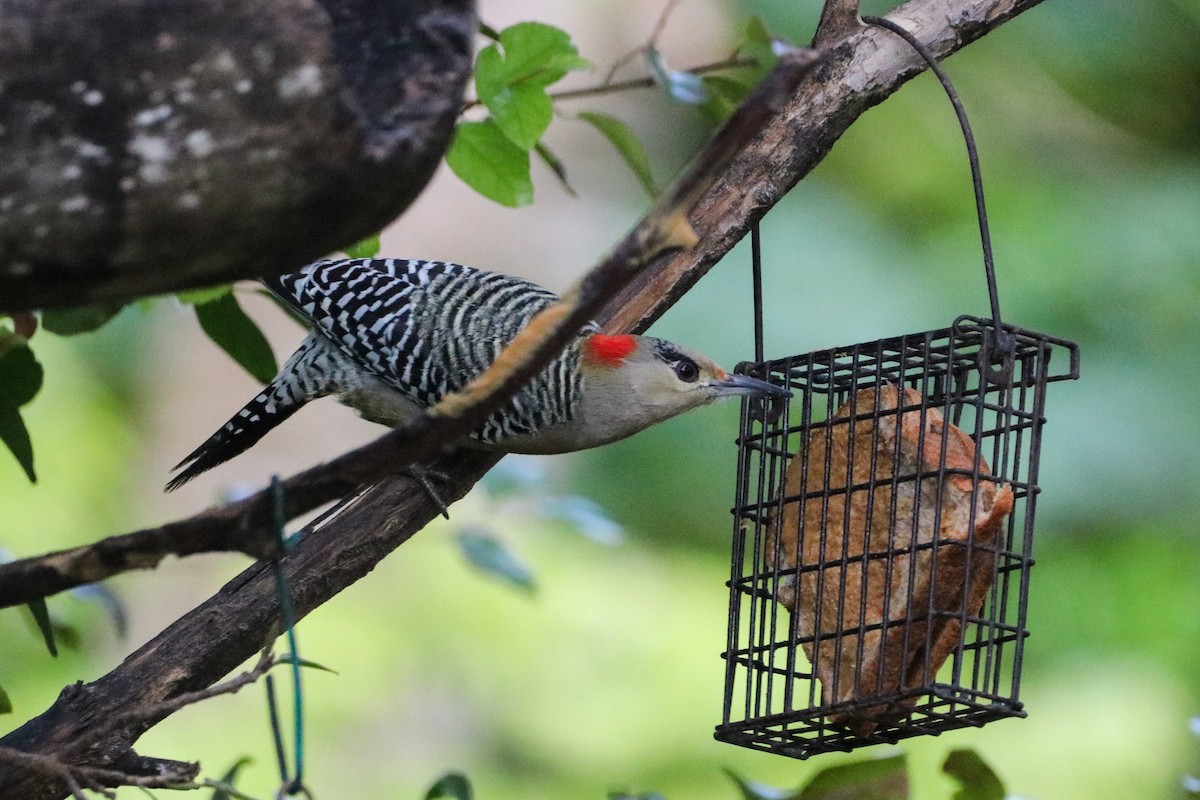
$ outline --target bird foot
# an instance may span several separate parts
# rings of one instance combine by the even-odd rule
[[[399,474],[410,478],[418,483],[425,491],[439,509],[441,514],[444,518],[449,519],[448,507],[436,490],[430,478],[446,483],[450,478],[445,472],[431,468],[414,464],[400,471]]]

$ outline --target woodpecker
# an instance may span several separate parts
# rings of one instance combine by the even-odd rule
[[[401,426],[485,370],[528,321],[558,298],[530,281],[447,262],[392,259],[321,260],[289,274],[263,280],[265,285],[312,326],[311,331],[267,387],[174,468],[181,471],[166,486],[167,492],[241,453],[309,401],[331,394],[358,411],[364,419],[391,427]],[[744,375],[729,374],[702,354],[653,336],[605,335],[591,322],[570,345],[462,444],[511,453],[551,454],[581,450],[616,441],[688,410],[730,396],[790,397],[788,390]]]

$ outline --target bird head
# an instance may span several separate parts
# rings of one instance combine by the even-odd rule
[[[594,334],[585,338],[583,350],[583,372],[599,382],[613,381],[622,384],[644,403],[686,410],[727,397],[736,396],[790,397],[792,392],[762,380],[727,372],[706,356],[691,349],[659,338],[646,336]]]
[[[580,366],[583,377],[583,416],[595,431],[604,431],[604,438],[610,441],[630,435],[646,427],[702,405],[732,396],[791,397],[789,390],[749,376],[729,373],[703,354],[662,339],[646,336],[593,334],[583,337]]]

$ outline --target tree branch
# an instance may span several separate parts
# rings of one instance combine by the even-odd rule
[[[274,537],[267,534],[267,527],[240,527],[237,522],[239,503],[207,510],[193,517],[130,533],[108,537],[93,543],[48,554],[0,564],[0,608],[19,605],[82,585],[97,582],[127,571],[154,568],[168,555],[183,556],[209,552],[242,552],[254,558],[269,556],[275,547]]]
[[[276,273],[354,243],[395,219],[425,187],[450,142],[473,62],[472,44],[477,26],[474,0],[331,0],[327,2],[195,0],[165,4],[152,0],[14,0],[0,5],[0,179],[5,205],[0,211],[0,308],[7,311],[100,303]]]
[[[700,241],[692,248],[627,275],[633,282],[596,317],[610,330],[643,330],[705,273],[777,200],[825,155],[839,136],[862,112],[885,98],[922,69],[904,43],[883,31],[856,32],[848,41],[830,42],[822,62],[747,146],[712,179],[688,220]],[[144,728],[134,725],[111,733],[81,754],[72,745],[103,721],[135,704],[156,704],[212,684],[261,647],[277,625],[278,611],[272,576],[257,563],[97,681],[68,689],[46,712],[0,740],[0,744],[78,764],[105,766],[128,752]],[[432,502],[407,481],[389,476],[367,490],[328,523],[309,534],[281,561],[300,618],[366,573],[438,513]],[[1041,0],[913,0],[894,13],[939,56],[950,54]],[[64,796],[63,782],[0,765],[0,795],[39,800]],[[495,455],[464,453],[436,464],[448,473],[447,497],[458,498],[498,459]],[[657,230],[662,226],[656,209],[647,222]],[[593,297],[586,282],[579,289],[580,298]],[[398,440],[391,433],[379,441],[390,445]],[[305,490],[302,480],[288,490]],[[238,515],[241,525],[251,517]]]
[[[232,694],[255,682],[281,662],[265,647],[253,667],[221,683],[187,692],[153,703],[133,703],[124,710],[101,719],[71,743],[71,762],[67,761],[62,753],[42,754],[0,745],[0,764],[7,763],[61,784],[74,797],[86,799],[81,791],[85,788],[100,792],[107,797],[116,797],[105,787],[136,786],[147,788],[201,788],[202,784],[192,783],[199,773],[199,763],[141,757],[127,747],[114,758],[101,760],[99,765],[83,762],[78,754],[88,752],[88,748],[112,735],[124,736],[131,728],[144,730],[178,710],[217,696]],[[72,696],[83,687],[77,684],[64,690],[62,697]]]

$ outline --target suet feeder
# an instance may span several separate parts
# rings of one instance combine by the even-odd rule
[[[738,369],[792,389],[793,398],[768,405],[755,399],[743,402],[736,487],[724,705],[717,740],[799,758],[1025,716],[1019,690],[1024,646],[1045,395],[1049,383],[1078,378],[1078,347],[1071,342],[1001,322],[974,145],[961,112],[975,179],[992,318],[960,317],[945,328],[770,360],[762,359],[761,256],[756,227],[753,234],[757,360]],[[923,53],[948,87],[932,56]]]

